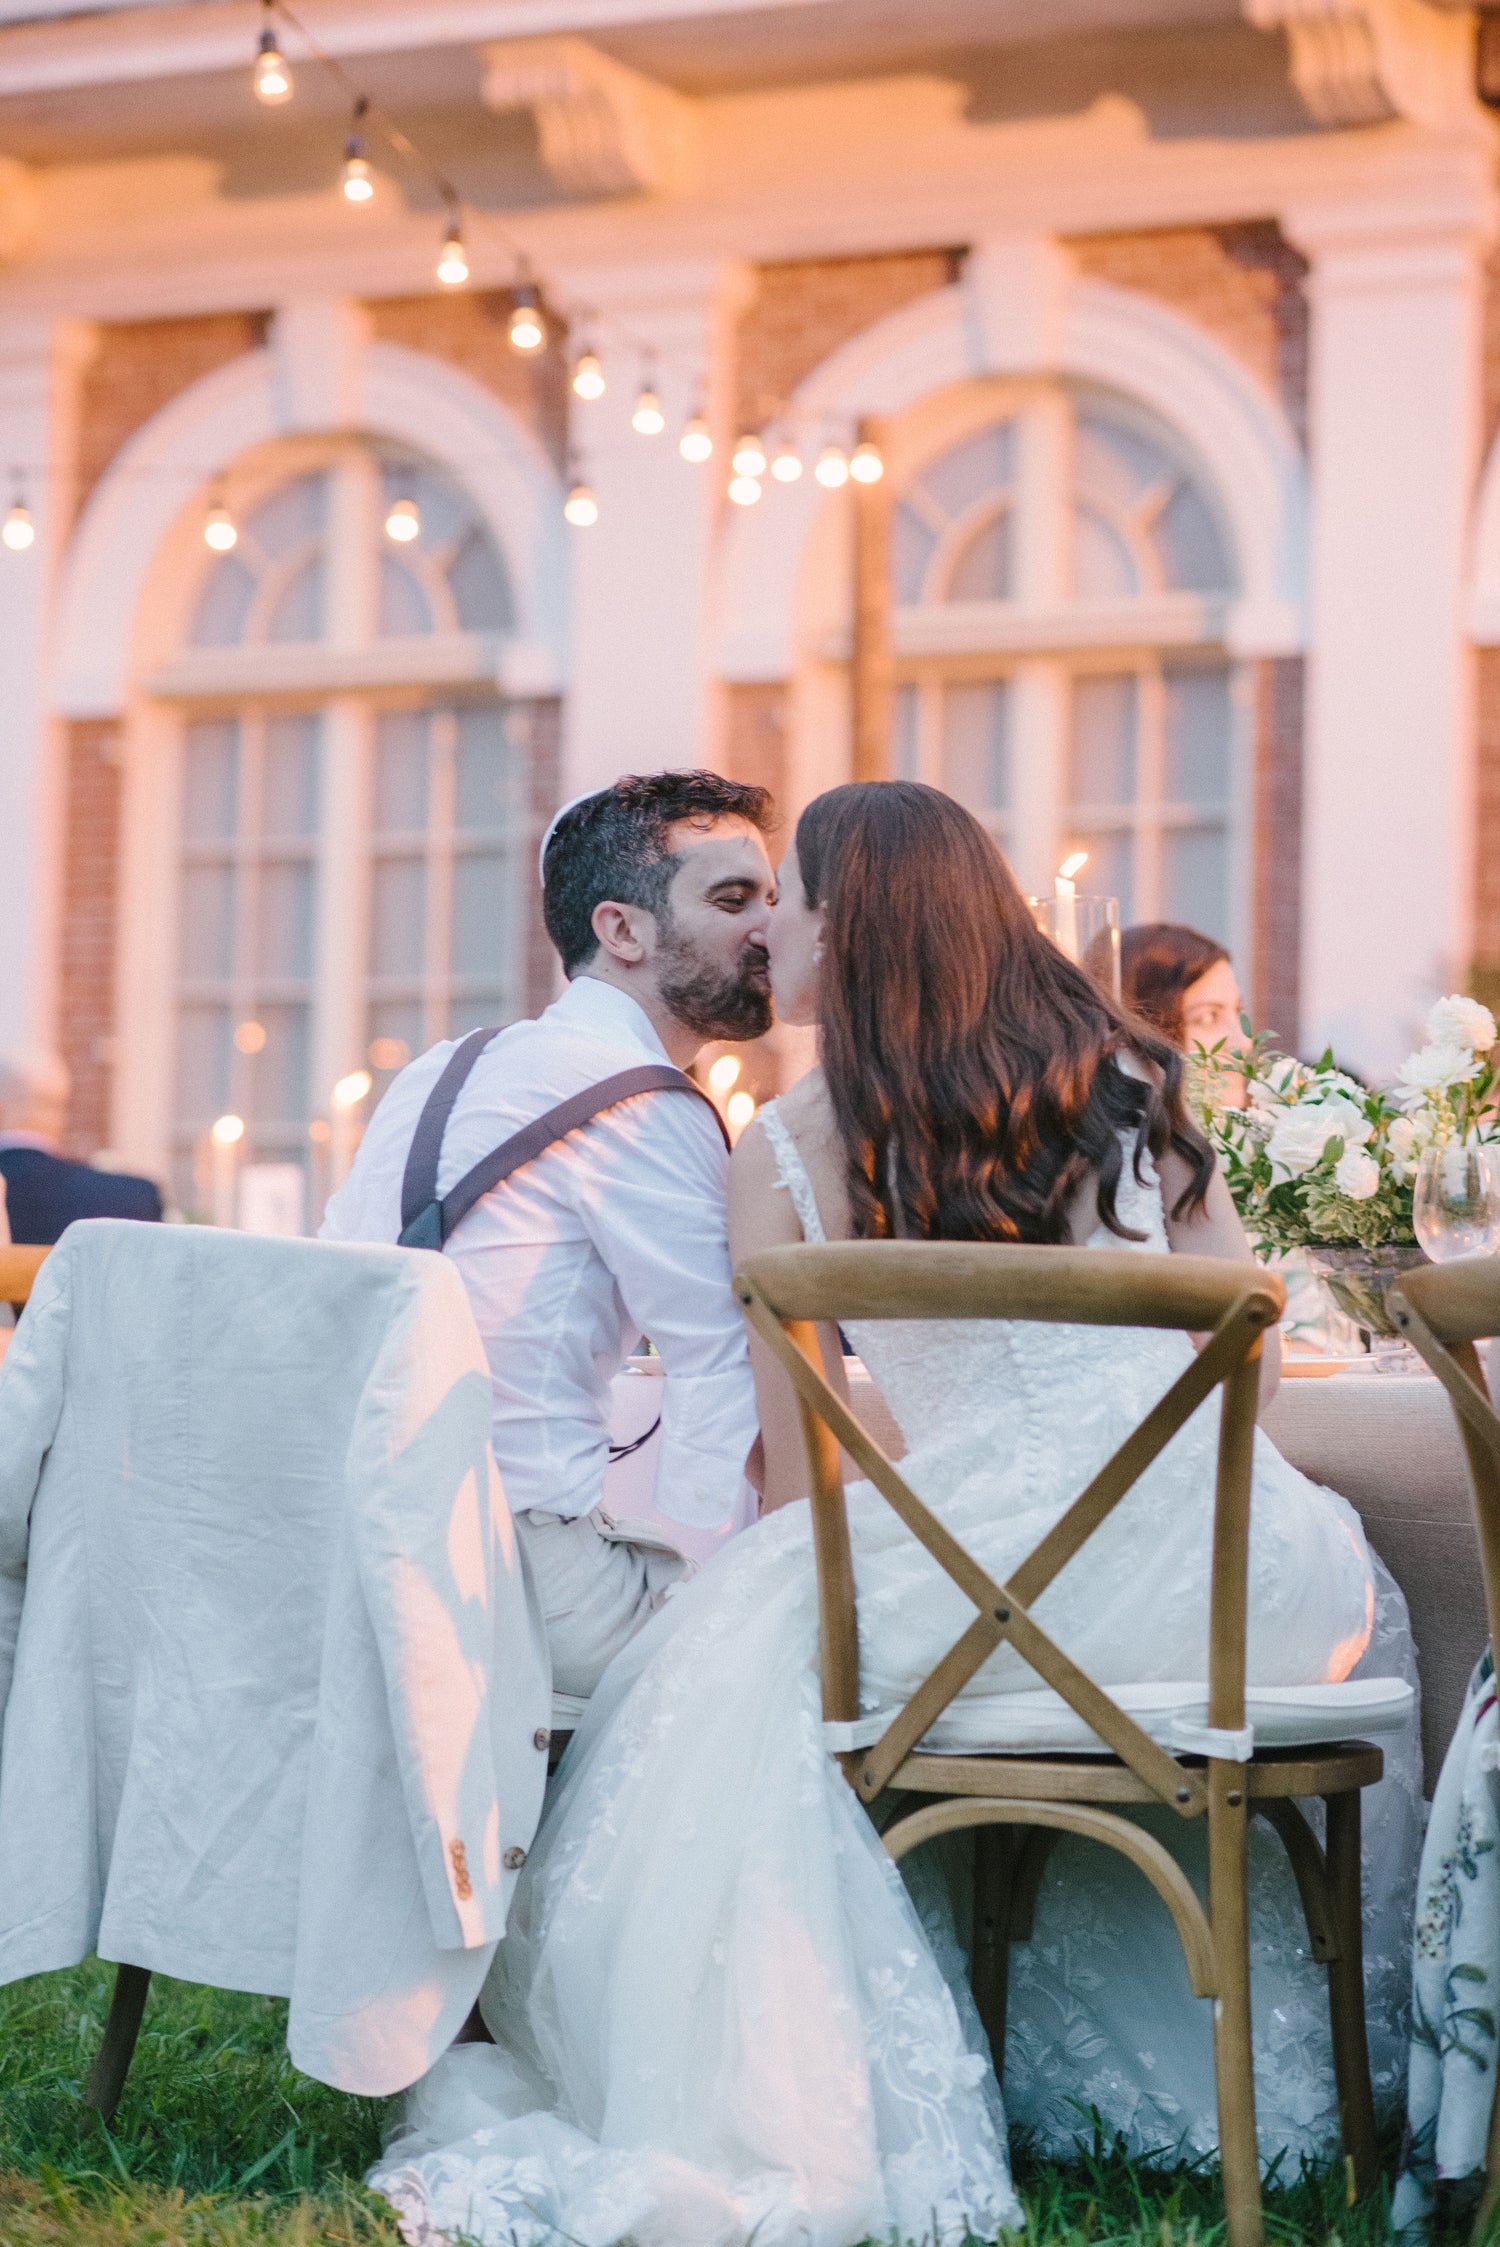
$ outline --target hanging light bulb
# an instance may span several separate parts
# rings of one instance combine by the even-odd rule
[[[360,205],[371,201],[375,191],[369,162],[364,152],[363,143],[359,136],[351,136],[346,144],[342,176],[342,194],[352,204]]]
[[[738,477],[755,479],[764,474],[767,465],[764,447],[759,437],[752,432],[741,436],[736,443],[732,457],[733,468]]]
[[[440,283],[452,287],[461,285],[468,280],[470,271],[464,248],[460,226],[456,216],[448,223],[435,275]]]
[[[238,530],[224,502],[220,498],[211,505],[204,520],[203,537],[206,545],[216,553],[227,553],[237,544]]]
[[[714,449],[712,437],[706,419],[700,412],[693,415],[686,424],[679,440],[679,452],[684,459],[695,464],[701,464],[711,458]]]
[[[415,501],[408,497],[395,500],[386,516],[384,526],[387,535],[395,542],[405,544],[418,538],[421,530],[420,512]]]
[[[865,441],[857,445],[848,462],[848,474],[859,483],[869,485],[878,482],[884,474],[884,463],[878,448],[871,442]]]
[[[606,386],[605,377],[600,360],[592,349],[586,348],[580,355],[574,367],[571,387],[581,400],[594,401],[604,395]]]
[[[665,417],[659,396],[648,382],[638,394],[632,417],[632,427],[637,433],[647,436],[659,435],[665,428]]]
[[[596,498],[589,486],[581,481],[573,484],[567,494],[564,506],[564,517],[574,527],[590,527],[598,522],[599,510]]]
[[[784,443],[777,448],[770,462],[770,474],[779,482],[788,484],[799,480],[803,473],[803,462],[795,447],[788,443]]]
[[[35,526],[23,499],[17,496],[0,526],[0,537],[8,549],[14,552],[21,552],[31,547],[35,539]]]
[[[817,481],[827,489],[837,489],[847,482],[849,475],[849,463],[841,448],[830,444],[823,448],[815,465],[814,472]]]
[[[508,322],[508,338],[511,348],[519,353],[528,354],[538,349],[546,342],[547,332],[537,289],[529,280],[521,280],[513,290],[513,305]]]
[[[748,507],[756,503],[762,497],[762,485],[756,477],[745,475],[737,475],[729,483],[728,496],[735,505]]]
[[[292,75],[281,51],[272,19],[272,0],[264,0],[264,18],[253,75],[254,93],[260,101],[272,107],[291,99],[294,89]]]

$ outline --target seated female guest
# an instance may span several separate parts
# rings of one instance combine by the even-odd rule
[[[1127,928],[1121,939],[1122,996],[1126,1008],[1156,1028],[1179,1050],[1209,1049],[1222,1040],[1230,1050],[1240,1051],[1245,1043],[1240,1025],[1243,1002],[1229,953],[1224,946],[1186,925],[1167,923],[1144,923]]]

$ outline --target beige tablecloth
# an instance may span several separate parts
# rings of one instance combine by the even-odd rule
[[[1427,1788],[1430,1793],[1461,1710],[1470,1672],[1485,1642],[1486,1624],[1477,1543],[1461,1445],[1446,1397],[1434,1377],[1358,1375],[1285,1379],[1262,1424],[1285,1457],[1309,1477],[1338,1491],[1357,1508],[1373,1545],[1404,1590],[1410,1610],[1423,1690],[1423,1741]],[[861,1369],[853,1368],[850,1393],[856,1414],[885,1447],[899,1453],[900,1436],[881,1395]]]

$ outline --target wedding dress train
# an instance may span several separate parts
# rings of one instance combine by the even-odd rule
[[[608,1670],[561,1768],[481,2001],[497,2045],[456,2047],[408,2096],[403,2126],[369,2180],[395,2205],[412,2242],[460,2233],[489,2247],[539,2247],[562,2234],[585,2247],[848,2247],[867,2239],[956,2243],[1018,2224],[1000,2094],[954,1948],[946,1892],[918,1866],[915,1902],[822,1742],[809,1510],[801,1503],[755,1525],[680,1590]],[[903,1473],[989,1571],[1004,1578],[1188,1361],[1186,1337],[1144,1331],[958,1322],[856,1325],[850,1332],[908,1438]],[[1037,1603],[1038,1620],[1102,1683],[1203,1675],[1217,1411],[1212,1398]],[[1107,1859],[1089,1909],[1098,1940],[1076,1944],[1069,1915],[1039,1934],[1053,1975],[1018,1988],[1013,2041],[1012,2101],[1045,2132],[1066,2084],[1132,2129],[1156,2044],[1208,2007],[1160,1993],[1145,2028],[1105,2011],[1105,1987],[1151,1893]],[[1294,1685],[1347,1674],[1371,1638],[1375,1577],[1355,1516],[1258,1444],[1252,1516],[1250,1678]],[[848,1493],[867,1694],[884,1704],[907,1697],[972,1613],[869,1485]],[[1271,1930],[1257,1922],[1257,2026],[1267,1980],[1322,1992],[1278,1900]],[[1147,1234],[1142,1253],[1166,1251],[1160,1193],[1149,1166],[1119,1190],[1122,1220]],[[774,1105],[761,1111],[808,1239],[822,1238],[809,1183]],[[1212,2106],[1212,2067],[1172,2089],[1182,2142],[1197,2143]],[[1003,1647],[972,1682],[971,1696],[1034,1687],[1034,1676]],[[1272,2085],[1269,2126],[1311,2143],[1303,2121]],[[1282,2053],[1292,2076],[1319,2065]]]

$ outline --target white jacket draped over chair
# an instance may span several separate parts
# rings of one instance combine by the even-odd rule
[[[73,1226],[47,1261],[0,1378],[0,1982],[101,1956],[202,1983],[290,1997],[289,2050],[299,2068],[349,2091],[387,2095],[422,2074],[464,2020],[482,1982],[541,1809],[549,1703],[547,1662],[488,1442],[491,1382],[460,1276],[443,1258],[415,1250],[264,1239],[206,1229],[94,1221]]]

